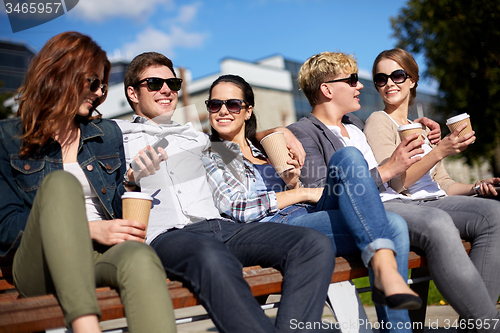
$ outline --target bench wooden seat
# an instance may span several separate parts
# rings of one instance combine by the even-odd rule
[[[19,296],[13,285],[12,276],[12,254],[0,259],[0,332],[37,332],[64,326],[62,311],[56,298],[52,295],[24,298]],[[258,266],[244,268],[243,274],[255,297],[264,297],[271,294],[279,294],[281,290],[282,274],[273,268],[262,268]],[[357,278],[368,276],[368,271],[364,266],[359,256],[337,257],[335,269],[331,283],[351,280]],[[124,317],[123,305],[116,290],[107,287],[96,289],[96,293],[102,313],[102,321],[120,318]],[[200,304],[195,296],[179,282],[167,280],[174,308],[179,309]],[[427,263],[425,257],[418,253],[411,251],[409,258],[409,268],[422,275],[420,268],[426,268]],[[425,302],[427,298],[428,282],[416,290]],[[425,306],[416,315],[412,316],[412,320],[420,318],[425,316]],[[470,250],[470,243],[464,243],[465,249]]]

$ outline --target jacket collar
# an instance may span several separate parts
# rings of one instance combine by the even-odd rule
[[[93,121],[83,121],[79,123],[80,127],[81,137],[83,141],[90,139],[95,137],[104,136],[104,132],[102,130],[95,122],[99,122],[101,120],[97,120]]]

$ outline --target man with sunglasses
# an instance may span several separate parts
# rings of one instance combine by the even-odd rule
[[[177,102],[181,81],[176,78],[172,62],[161,54],[150,52],[139,55],[130,63],[125,75],[125,89],[129,103],[136,113],[132,122],[117,121],[123,133],[124,146],[128,164],[134,159],[140,167],[139,171],[133,172],[129,169],[125,178],[126,184],[139,190],[138,181],[140,177],[140,190],[151,194],[154,199],[147,232],[146,242],[154,248],[160,258],[169,278],[181,281],[193,291],[207,311],[220,332],[291,332],[291,319],[300,322],[320,322],[328,287],[333,270],[334,254],[332,243],[326,236],[314,230],[274,223],[242,223],[221,217],[214,204],[206,177],[206,170],[201,158],[210,145],[209,136],[194,129],[191,124],[181,125],[171,121]],[[280,308],[274,326],[260,308],[242,274],[242,267],[254,265],[277,268],[282,272],[284,281]],[[144,154],[136,155],[140,148],[147,144],[152,145],[162,137],[169,142],[165,149],[157,149],[166,160],[159,163],[160,169],[154,168],[156,156],[149,158]],[[227,107],[234,110],[239,104],[234,101],[225,101],[212,107]],[[142,174],[152,173],[149,177],[141,178]]]
[[[341,148],[348,146],[353,146],[359,149],[366,159],[371,150],[362,131],[364,123],[350,112],[359,110],[360,92],[363,88],[363,84],[358,80],[357,67],[356,63],[352,57],[341,53],[323,52],[308,59],[302,66],[299,73],[299,85],[308,99],[312,107],[312,113],[288,127],[301,142],[307,154],[301,174],[300,180],[307,187],[324,187],[327,176],[327,166],[334,153]],[[374,161],[368,160],[371,175],[377,186],[381,195],[387,195],[385,183],[395,175],[400,174],[419,159],[416,155],[424,151],[415,148],[423,142],[414,140],[418,134],[405,138],[385,165],[379,167]],[[401,332],[412,332],[401,325],[410,321],[407,311],[378,308],[379,321],[390,322],[394,330]],[[398,270],[403,277],[408,277],[407,267],[402,267],[398,264]],[[378,195],[364,200],[381,200]],[[390,75],[391,79],[400,80],[400,77]],[[398,253],[397,258],[405,254]],[[423,120],[427,125],[428,119]],[[380,84],[384,78],[380,78]],[[404,260],[398,259],[398,263]]]

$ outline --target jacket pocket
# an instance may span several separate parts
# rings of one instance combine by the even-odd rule
[[[11,166],[14,170],[14,175],[16,182],[24,191],[28,192],[32,191],[37,190],[43,181],[44,175],[45,160],[36,160],[15,158],[11,158],[10,162]]]
[[[109,188],[116,188],[116,182],[121,178],[117,174],[121,166],[121,163],[118,155],[113,156],[109,156],[97,157],[97,161],[103,171],[104,171],[103,176],[105,180],[106,186]]]

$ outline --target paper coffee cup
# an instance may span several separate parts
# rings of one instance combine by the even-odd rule
[[[468,133],[472,131],[471,123],[470,121],[470,117],[471,116],[466,113],[464,113],[447,119],[446,124],[451,132],[453,132],[461,125],[465,123],[467,123],[468,124],[466,128],[461,131],[460,132],[458,136],[459,137],[461,137]]]
[[[414,124],[409,124],[400,126],[398,127],[398,131],[401,141],[406,137],[415,133],[419,133],[421,135],[414,140],[424,140],[423,136],[422,135],[422,125],[419,123],[412,123]],[[421,146],[417,147],[420,148]]]
[[[150,212],[153,198],[149,194],[145,193],[137,192],[125,192],[122,196],[122,201],[123,219],[130,220],[134,220],[143,223],[146,227],[146,231],[148,225]]]
[[[286,171],[295,168],[286,162],[291,159],[286,143],[283,132],[276,132],[270,134],[263,138],[260,142],[264,149],[271,163],[279,175]]]

